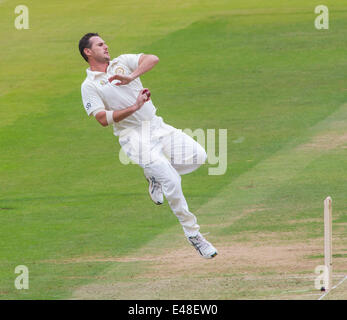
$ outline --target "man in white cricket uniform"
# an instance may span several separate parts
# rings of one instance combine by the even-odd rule
[[[114,129],[114,135],[119,137],[119,142],[123,150],[131,160],[141,166],[149,183],[149,192],[152,199],[156,204],[162,204],[165,196],[172,210],[177,217],[182,226],[187,239],[204,258],[212,258],[217,255],[217,250],[200,233],[195,215],[190,212],[181,187],[181,175],[194,171],[206,160],[206,152],[196,141],[181,131],[165,123],[162,118],[156,115],[156,109],[150,98],[151,92],[142,86],[140,76],[154,67],[159,61],[157,56],[144,54],[123,54],[111,61],[107,45],[97,33],[88,33],[82,37],[79,43],[79,49],[82,56],[88,63],[87,76],[81,87],[83,104],[88,116],[93,115],[100,124],[104,126],[112,125]]]

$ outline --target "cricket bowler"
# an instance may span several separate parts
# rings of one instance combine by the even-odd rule
[[[151,91],[147,88],[143,88],[140,78],[141,75],[151,70],[160,60],[157,56],[149,54],[123,54],[111,60],[107,45],[97,33],[87,33],[79,40],[79,50],[82,56],[89,65],[86,78],[81,86],[82,101],[88,116],[93,116],[104,127],[112,125],[114,134],[118,139],[121,147],[129,159],[143,168],[144,174],[149,184],[149,194],[154,203],[158,205],[162,204],[165,196],[171,209],[178,219],[188,240],[203,258],[211,259],[217,255],[217,249],[201,235],[195,215],[190,212],[181,187],[181,175],[190,173],[195,170],[206,161],[207,155],[202,146],[189,136],[181,131],[165,123],[162,118],[156,115],[156,108],[151,99]]]

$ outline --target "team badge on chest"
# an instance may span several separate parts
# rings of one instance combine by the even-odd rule
[[[116,67],[115,70],[115,74],[120,74],[121,75],[125,74],[125,70],[121,67]]]

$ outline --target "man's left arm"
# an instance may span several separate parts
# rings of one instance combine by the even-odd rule
[[[109,78],[109,82],[111,82],[115,80],[119,80],[121,82],[116,83],[117,86],[121,85],[125,85],[136,79],[136,78],[149,71],[159,62],[159,58],[157,56],[153,55],[142,54],[139,59],[138,66],[130,75],[124,75],[118,74],[113,76]]]

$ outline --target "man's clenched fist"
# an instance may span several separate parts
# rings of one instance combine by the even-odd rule
[[[131,76],[127,75],[116,74],[108,79],[108,80],[110,83],[115,80],[119,80],[121,82],[117,82],[115,85],[117,86],[129,84],[130,82],[134,80]]]
[[[148,88],[145,88],[141,90],[138,96],[135,104],[137,108],[137,110],[141,108],[145,102],[149,101],[150,100],[150,96],[151,94]]]

